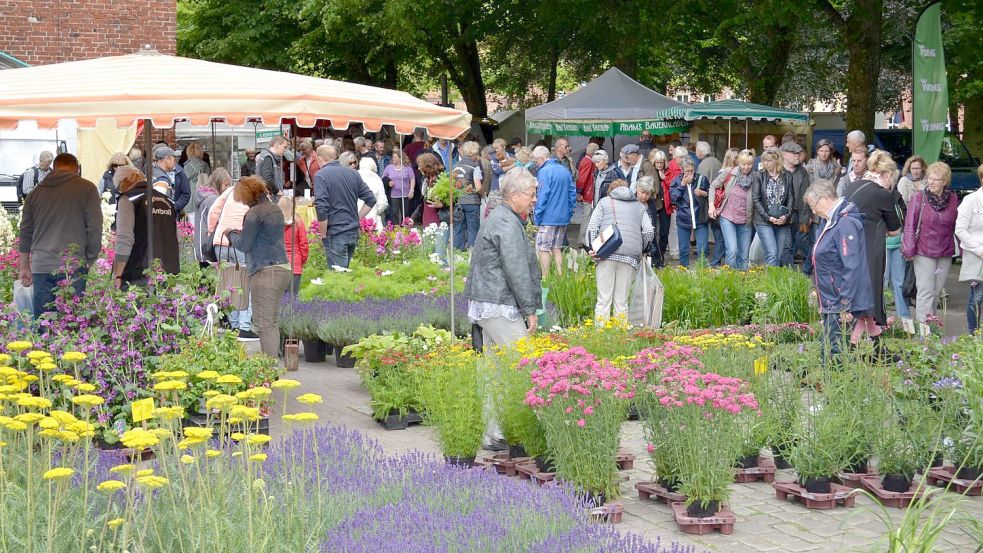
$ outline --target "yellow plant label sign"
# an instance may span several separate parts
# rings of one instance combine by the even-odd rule
[[[131,403],[132,418],[133,422],[139,422],[150,419],[152,416],[152,412],[154,408],[154,403],[153,398],[146,398],[146,399],[135,401]]]
[[[765,373],[768,369],[768,356],[764,356],[759,358],[754,361],[754,371],[755,375],[760,375]]]

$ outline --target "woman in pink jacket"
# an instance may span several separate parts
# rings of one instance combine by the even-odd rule
[[[219,262],[230,261],[237,261],[245,267],[246,261],[245,253],[231,246],[227,235],[228,231],[238,231],[242,229],[243,220],[250,207],[234,199],[233,194],[235,187],[230,186],[215,200],[209,212],[208,219],[208,233],[214,233],[213,243],[216,251],[216,258]],[[246,310],[236,311],[231,311],[229,315],[229,322],[232,328],[239,330],[239,341],[258,341],[260,337],[252,331],[252,304],[250,299],[250,303]]]
[[[908,208],[903,236],[902,252],[905,257],[912,260],[916,279],[917,293],[915,310],[920,334],[924,336],[931,332],[926,320],[930,315],[935,316],[940,295],[945,284],[955,251],[954,233],[959,200],[949,187],[952,173],[950,167],[945,162],[936,162],[927,167],[927,183],[926,188],[914,194]]]

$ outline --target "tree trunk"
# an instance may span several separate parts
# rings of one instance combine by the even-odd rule
[[[972,155],[977,158],[983,158],[983,94],[967,99],[963,104],[964,110],[963,140]]]
[[[548,83],[547,86],[547,102],[551,102],[556,99],[557,79],[558,62],[559,54],[558,49],[554,46],[550,48]]]
[[[881,63],[882,0],[856,0],[853,11],[842,34],[849,53],[849,63],[847,73],[847,103],[846,126],[847,131],[859,129],[869,137],[873,137],[878,81]],[[852,25],[853,21],[861,24]]]
[[[456,68],[448,68],[452,79],[460,91],[470,113],[476,118],[483,118],[487,116],[486,92],[481,73],[480,60],[477,44],[473,39],[458,38],[454,43],[454,53],[458,63]]]
[[[399,75],[398,66],[395,59],[391,58],[386,60],[385,67],[385,73],[383,86],[394,90],[398,89],[398,79]]]

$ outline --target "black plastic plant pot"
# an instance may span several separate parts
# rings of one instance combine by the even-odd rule
[[[942,453],[937,453],[933,459],[930,466],[931,468],[940,467],[944,466],[944,457]]]
[[[908,492],[911,485],[911,479],[905,475],[899,474],[888,474],[883,477],[881,484],[884,490],[897,493],[904,493]]]
[[[509,444],[509,457],[512,458],[528,457],[527,453],[522,444]]]
[[[774,453],[773,458],[774,462],[777,469],[782,470],[793,468],[788,461],[783,455],[779,453]]]
[[[628,409],[627,416],[627,420],[632,421],[636,421],[640,419],[640,413],[636,405],[630,405]]]
[[[407,428],[409,422],[406,416],[401,415],[398,409],[390,409],[390,410],[387,416],[383,419],[379,421],[387,431],[396,430],[402,430]]]
[[[469,468],[474,466],[475,456],[444,456],[445,463],[452,466],[456,466],[464,468]]]
[[[851,461],[850,465],[846,468],[844,472],[848,473],[859,474],[864,474],[868,473],[868,469],[869,459],[863,458],[865,459],[856,459]]]
[[[831,478],[827,477],[808,477],[801,483],[808,493],[826,494],[831,493]]]
[[[980,479],[983,474],[983,467],[964,467],[959,468],[956,474],[957,479],[973,481]]]
[[[675,480],[668,480],[664,478],[658,478],[657,482],[660,486],[664,488],[667,492],[674,493],[678,492],[679,486],[679,482]]]
[[[301,340],[303,347],[304,361],[310,363],[319,363],[325,361],[326,355],[324,350],[325,346],[324,342],[319,339],[304,339]]]
[[[584,491],[576,493],[577,500],[586,507],[591,508],[603,506],[606,501],[606,496],[604,492],[592,491]]]
[[[711,500],[707,502],[705,506],[700,500],[695,500],[694,502],[687,506],[687,515],[694,518],[706,518],[715,516],[720,509],[720,504],[718,500]]]
[[[536,465],[540,472],[549,473],[556,472],[554,464],[547,457],[543,456],[537,456],[534,460]]]
[[[750,455],[739,458],[735,466],[737,468],[741,468],[745,469],[757,467],[758,465],[758,455]]]
[[[335,347],[334,352],[336,363],[337,368],[354,368],[356,361],[356,359],[350,355],[346,355],[341,353],[343,348]]]

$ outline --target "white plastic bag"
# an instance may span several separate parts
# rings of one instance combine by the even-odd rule
[[[659,328],[661,324],[664,294],[664,287],[652,267],[648,257],[643,257],[640,261],[632,291],[628,314],[628,320],[631,325],[652,328]]]
[[[33,315],[33,286],[24,287],[19,279],[14,281],[13,286],[13,297],[14,303],[18,311]]]

